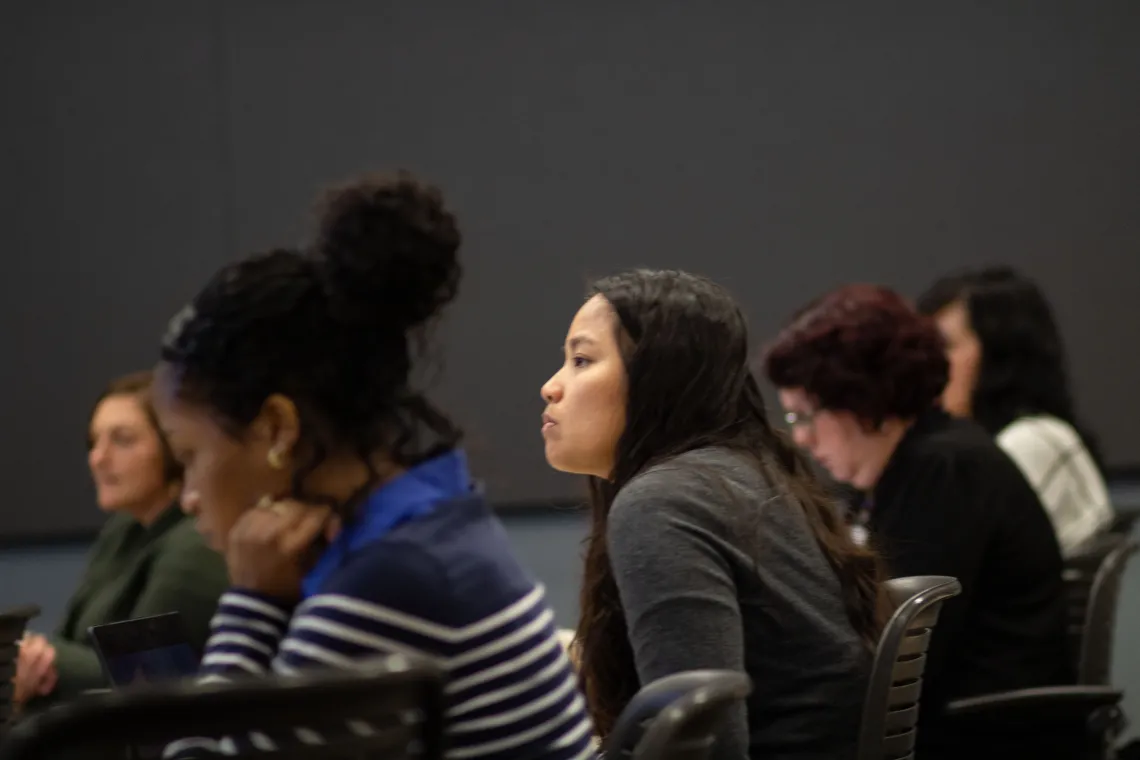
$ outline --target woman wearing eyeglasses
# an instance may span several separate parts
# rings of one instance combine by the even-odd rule
[[[891,576],[946,575],[960,579],[962,595],[946,604],[930,647],[924,680],[919,742],[930,751],[946,750],[950,735],[939,714],[947,701],[970,696],[1068,682],[1071,677],[1066,651],[1061,553],[1047,514],[1019,469],[976,422],[948,417],[937,402],[947,381],[948,366],[938,329],[896,293],[877,286],[853,285],[828,293],[798,313],[769,348],[764,362],[767,375],[776,386],[796,443],[810,453],[835,479],[859,490],[864,498],[852,517],[855,538],[869,541],[882,553]],[[954,740],[959,750],[968,750],[978,738],[958,733]]]

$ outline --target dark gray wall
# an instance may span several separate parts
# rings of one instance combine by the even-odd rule
[[[546,469],[537,432],[538,386],[560,361],[559,345],[587,277],[630,265],[679,266],[704,272],[729,284],[747,306],[759,342],[805,299],[847,279],[877,280],[913,292],[944,269],[1001,258],[1038,275],[1055,300],[1069,341],[1083,409],[1114,463],[1139,461],[1140,357],[1135,351],[1140,193],[1140,6],[1134,2],[937,3],[755,2],[604,4],[443,2],[408,4],[333,1],[145,0],[19,3],[0,23],[1,222],[5,233],[0,397],[4,426],[0,532],[10,538],[96,525],[82,463],[82,437],[89,401],[108,376],[151,363],[165,321],[217,265],[251,248],[302,239],[306,207],[317,186],[367,168],[406,166],[441,183],[463,218],[469,276],[445,337],[443,399],[470,429],[475,464],[501,502],[554,500],[577,494],[579,485]]]

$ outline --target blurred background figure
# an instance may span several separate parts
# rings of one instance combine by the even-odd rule
[[[1034,282],[1011,268],[1002,266],[967,270],[939,279],[917,299],[920,312],[933,316],[946,341],[951,377],[942,396],[943,407],[951,414],[975,419],[1019,465],[1049,514],[1063,551],[1068,554],[1112,523],[1113,511],[1094,442],[1077,422],[1063,342],[1050,304]]]
[[[100,509],[111,514],[93,546],[83,578],[68,602],[60,626],[51,637],[31,633],[25,638],[18,658],[15,695],[18,703],[66,699],[107,684],[98,659],[88,642],[87,628],[100,624],[176,611],[180,613],[190,641],[200,650],[219,597],[226,586],[225,566],[220,556],[207,548],[177,504],[182,473],[156,424],[150,401],[151,372],[127,375],[111,382],[97,401],[88,424],[89,465]]]
[[[943,342],[931,319],[919,315],[898,293],[875,285],[850,285],[825,294],[801,310],[779,334],[765,355],[765,371],[777,389],[796,443],[807,451],[839,481],[857,488],[865,497],[851,516],[853,534],[881,550],[891,576],[944,575],[959,578],[963,594],[947,602],[930,646],[924,680],[919,745],[934,752],[971,749],[985,738],[947,730],[939,715],[946,702],[957,698],[1067,682],[1072,680],[1066,647],[1061,553],[1046,513],[1021,472],[983,429],[970,420],[952,418],[938,405],[949,373]]]

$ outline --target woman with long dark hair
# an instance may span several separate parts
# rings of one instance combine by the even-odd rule
[[[566,339],[564,365],[541,389],[547,403],[543,427],[547,461],[558,470],[590,476],[592,521],[575,645],[590,712],[603,736],[641,685],[674,672],[702,668],[732,669],[750,674],[755,689],[718,744],[716,758],[839,758],[853,756],[871,656],[886,609],[875,555],[851,542],[829,500],[791,444],[770,426],[761,392],[748,363],[749,345],[744,315],[728,293],[710,281],[684,272],[636,270],[599,280],[573,320]]]
[[[1078,422],[1070,386],[1065,348],[1051,306],[1035,282],[1008,267],[998,266],[960,272],[938,280],[917,299],[920,312],[933,316],[946,341],[951,377],[942,398],[944,407],[954,415],[974,418],[1016,462],[1036,491],[1049,514],[1063,551],[1069,553],[1111,524],[1113,512],[1094,441]]]

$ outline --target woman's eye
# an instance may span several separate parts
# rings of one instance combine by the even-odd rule
[[[114,445],[122,447],[128,447],[134,444],[136,439],[134,435],[127,433],[117,432],[112,434],[111,441]]]
[[[574,367],[579,368],[585,367],[589,364],[589,360],[585,357],[581,356],[575,356],[572,360]]]

